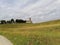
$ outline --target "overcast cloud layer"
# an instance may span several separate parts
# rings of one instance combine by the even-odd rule
[[[39,22],[51,20],[58,19],[60,19],[60,0],[0,0],[0,20],[5,19],[12,19],[10,18],[18,19],[16,18],[29,19],[27,18],[31,17],[33,22]]]

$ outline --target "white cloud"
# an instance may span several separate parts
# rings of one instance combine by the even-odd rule
[[[32,17],[33,22],[38,22],[50,20],[55,19],[60,19],[60,12],[59,14],[60,10],[60,0],[0,0],[0,15],[1,15],[0,19],[6,19],[15,18],[13,19],[20,18],[24,18],[22,19],[26,18],[25,19],[29,17]]]

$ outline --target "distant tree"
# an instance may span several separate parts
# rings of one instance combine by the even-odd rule
[[[6,24],[6,21],[5,20],[1,20],[1,24]]]
[[[12,23],[9,19],[9,21],[6,22],[10,24]]]
[[[16,19],[16,23],[26,23],[26,20],[18,19]]]
[[[14,23],[14,19],[11,19],[11,23]]]

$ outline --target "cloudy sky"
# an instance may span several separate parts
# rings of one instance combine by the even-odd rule
[[[33,22],[39,22],[51,20],[60,19],[60,0],[0,0],[0,20],[4,19],[2,20],[6,19],[7,20],[12,18],[17,19],[17,18],[22,19],[29,19],[27,18],[31,17]]]

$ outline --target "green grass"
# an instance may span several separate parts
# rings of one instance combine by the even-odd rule
[[[45,23],[33,24],[4,24],[0,25],[0,35],[2,35],[9,39],[14,45],[60,45],[60,20],[55,20],[57,21],[44,22]]]

